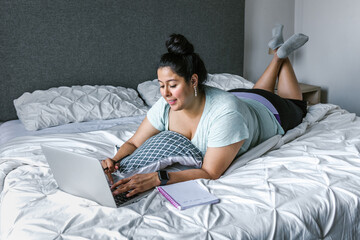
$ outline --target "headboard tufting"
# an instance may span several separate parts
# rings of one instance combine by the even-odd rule
[[[136,88],[140,82],[156,78],[156,68],[160,55],[166,51],[164,42],[171,33],[182,33],[194,44],[196,50],[203,59],[210,73],[221,73],[226,72],[241,75],[243,68],[244,0],[203,0],[199,1],[187,0],[176,1],[170,0],[116,0],[2,0],[0,6],[0,122],[17,118],[12,101],[25,92],[31,92],[38,89],[47,89],[51,87],[78,85],[116,85]]]

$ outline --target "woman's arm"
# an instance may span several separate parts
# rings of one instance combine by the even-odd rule
[[[126,156],[131,154],[139,147],[148,139],[153,136],[159,133],[160,131],[153,127],[152,125],[147,118],[146,116],[145,118],[135,133],[128,141],[123,144],[113,158],[113,160],[118,161],[119,161]]]
[[[200,178],[207,179],[218,179],[225,171],[229,167],[245,140],[223,147],[208,148],[205,155],[203,163],[202,168],[198,169],[192,169],[176,172],[169,172],[169,179],[168,184],[186,181]],[[130,191],[127,195],[129,197],[141,192],[143,192],[152,188],[160,185],[160,181],[156,172],[152,173],[144,174],[137,174],[128,178],[123,179],[119,181],[112,186],[113,189],[117,188],[113,193],[114,195]]]
[[[153,136],[159,133],[160,131],[153,127],[149,121],[146,116],[145,118],[142,122],[137,130],[133,136],[121,146],[113,158],[108,158],[104,160],[101,161],[102,166],[110,181],[112,183],[113,179],[111,173],[115,171],[118,167],[118,163],[125,157],[131,154],[148,139]]]

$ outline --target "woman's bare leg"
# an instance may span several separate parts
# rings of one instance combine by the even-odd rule
[[[279,79],[277,87],[277,93],[280,97],[285,98],[291,99],[302,100],[303,99],[301,90],[299,85],[294,71],[290,61],[288,58],[285,58],[279,72]]]
[[[258,80],[253,87],[255,89],[261,89],[269,91],[274,93],[275,88],[277,79],[283,62],[283,59],[278,58],[275,53],[274,56],[267,68],[266,68],[264,72]]]
[[[255,84],[253,88],[266,90],[274,93],[277,78],[279,78],[277,89],[277,94],[281,97],[285,98],[302,100],[302,94],[292,66],[288,58],[283,59],[278,57],[275,50],[274,56],[270,63],[262,75],[259,79]]]

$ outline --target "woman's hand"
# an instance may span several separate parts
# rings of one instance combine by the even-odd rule
[[[113,178],[111,173],[119,169],[119,163],[112,159],[111,158],[107,158],[107,159],[101,161],[101,164],[103,168],[106,175],[107,175],[108,179],[112,185],[113,183]]]
[[[157,172],[152,172],[154,173],[141,174],[137,174],[127,178],[125,178],[115,183],[111,188],[113,190],[113,195],[115,195],[126,192],[130,192],[125,196],[129,197],[133,196],[137,194],[148,190],[156,186],[160,186],[160,180],[159,180]]]

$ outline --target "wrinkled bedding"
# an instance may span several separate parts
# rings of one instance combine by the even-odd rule
[[[88,85],[82,86],[74,86],[68,87],[64,86],[51,88],[47,90],[37,90],[31,93],[26,92],[18,98],[14,100],[14,104],[18,117],[21,121],[27,130],[32,131],[65,124],[95,120],[101,120],[140,115],[146,114],[148,108],[139,97],[137,93],[134,89],[121,87],[99,85],[92,86]]]
[[[94,131],[98,130],[107,129],[116,125],[125,124],[129,122],[139,123],[140,124],[145,117],[145,115],[140,115],[138,116],[124,117],[120,118],[104,120],[96,120],[84,122],[75,123],[71,123],[63,125],[47,128],[35,131],[30,131],[26,130],[24,125],[22,124],[20,120],[14,120],[8,121],[0,125],[0,146],[5,143],[14,138],[22,136],[36,136],[52,134],[59,133],[76,133]]]
[[[283,136],[276,136],[237,158],[219,180],[197,180],[221,200],[219,204],[199,206],[182,211],[177,210],[155,190],[138,202],[118,209],[103,207],[92,201],[73,196],[58,190],[41,150],[40,143],[50,142],[77,152],[94,156],[100,159],[114,154],[114,145],[120,145],[134,133],[139,123],[124,124],[105,130],[82,133],[19,137],[12,140],[0,147],[0,239],[170,239],[360,239],[360,118],[334,105],[328,104],[319,104],[311,107],[303,123]]]

